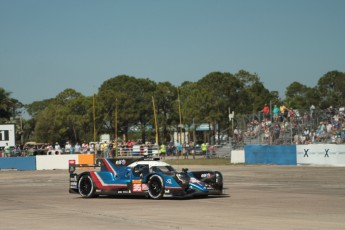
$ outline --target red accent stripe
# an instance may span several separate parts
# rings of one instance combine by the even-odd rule
[[[98,189],[114,189],[127,188],[127,186],[125,185],[121,185],[111,184],[103,185],[104,183],[104,181],[102,185],[102,182],[100,180],[101,178],[96,175],[96,172],[90,172],[91,177],[93,180],[95,184]]]
[[[117,174],[116,172],[109,163],[107,159],[103,159],[103,161],[108,171],[113,173],[114,178]]]

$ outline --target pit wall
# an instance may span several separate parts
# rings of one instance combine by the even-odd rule
[[[68,170],[68,164],[69,160],[75,160],[77,164],[94,164],[95,160],[95,154],[69,154],[67,155],[41,155],[30,157],[16,157],[0,158],[0,169],[5,169],[28,170],[45,170],[64,169]]]
[[[263,145],[246,145],[244,150],[232,150],[231,155],[231,163],[236,164],[262,164],[285,165],[302,165],[325,166],[336,166],[345,167],[345,145],[331,144],[314,144],[310,145]]]

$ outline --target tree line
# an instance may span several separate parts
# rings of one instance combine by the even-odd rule
[[[226,72],[212,72],[195,82],[185,81],[179,86],[175,86],[168,82],[155,82],[149,79],[139,78],[126,75],[120,75],[104,81],[94,95],[86,96],[69,87],[61,92],[54,98],[37,101],[25,105],[11,97],[11,93],[0,87],[0,123],[16,123],[17,143],[28,141],[33,141],[51,143],[55,142],[64,143],[68,141],[73,142],[92,141],[101,134],[106,133],[126,139],[141,139],[145,141],[154,140],[155,134],[155,127],[152,98],[154,98],[155,109],[159,131],[159,143],[171,141],[171,131],[181,129],[191,132],[198,125],[205,123],[209,124],[213,129],[226,130],[229,125],[229,109],[235,112],[234,123],[242,115],[254,113],[261,110],[265,102],[279,105],[283,103],[289,107],[307,112],[312,104],[319,110],[324,110],[330,106],[341,107],[345,105],[345,73],[337,71],[331,71],[319,78],[316,86],[309,87],[298,82],[291,83],[286,89],[284,99],[279,98],[278,91],[269,91],[260,80],[259,75],[243,70],[234,74]],[[22,119],[21,114],[24,108],[31,117],[28,119]]]

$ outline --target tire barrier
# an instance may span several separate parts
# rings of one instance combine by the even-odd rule
[[[61,150],[49,150],[47,153],[47,155],[61,155]]]

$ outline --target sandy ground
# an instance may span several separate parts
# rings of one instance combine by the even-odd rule
[[[77,194],[68,194],[68,172],[64,170],[44,171],[0,171],[0,229],[24,229],[28,230],[45,229],[118,229],[282,229],[304,230],[309,229],[345,229],[345,168],[288,166],[277,166],[263,165],[259,166],[232,165],[228,166],[189,166],[190,170],[197,169],[217,169],[223,173],[225,182],[225,196],[212,198],[177,200],[173,199],[153,200],[142,198],[108,198],[83,199]]]

